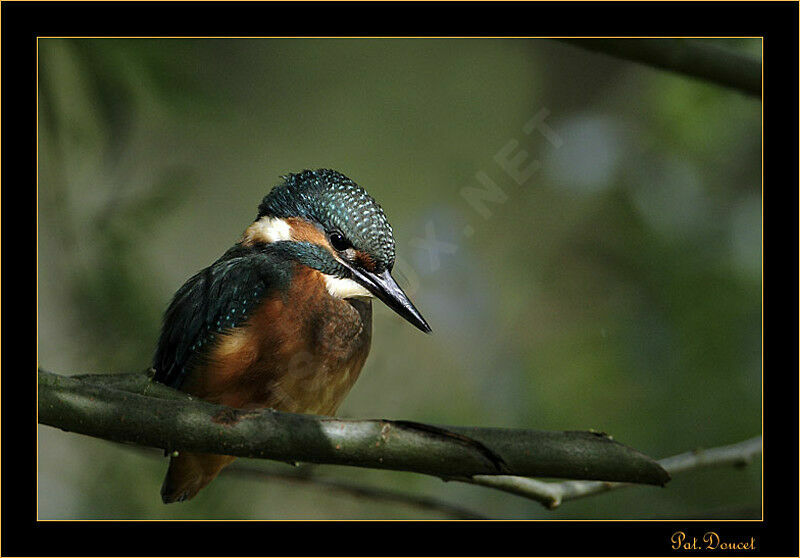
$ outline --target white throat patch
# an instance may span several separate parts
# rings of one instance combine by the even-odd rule
[[[348,278],[339,278],[331,275],[323,274],[328,292],[334,297],[342,299],[361,297],[372,297],[373,295],[362,286],[353,280]]]

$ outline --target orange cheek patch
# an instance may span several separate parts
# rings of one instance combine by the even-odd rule
[[[356,262],[363,268],[369,271],[375,271],[376,266],[374,261],[369,254],[361,251],[356,251],[355,258]]]
[[[327,237],[323,231],[313,224],[305,220],[297,218],[287,218],[286,221],[291,228],[291,239],[298,242],[308,242],[322,246],[331,251],[332,250]]]

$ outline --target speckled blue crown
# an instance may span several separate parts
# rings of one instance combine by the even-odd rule
[[[340,231],[356,249],[368,253],[376,263],[377,271],[393,267],[395,259],[395,247],[392,228],[379,204],[362,188],[343,174],[329,169],[317,169],[283,176],[284,182],[272,189],[259,206],[258,218],[265,216],[282,218],[299,217],[318,222],[327,232]]]

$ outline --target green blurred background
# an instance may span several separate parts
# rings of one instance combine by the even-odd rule
[[[183,281],[226,251],[255,216],[259,201],[284,173],[325,166],[340,170],[366,188],[384,208],[395,229],[402,280],[435,332],[427,337],[377,303],[372,354],[341,411],[341,416],[399,418],[447,424],[549,429],[599,429],[657,459],[696,448],[735,443],[761,433],[761,104],[734,91],[547,40],[473,39],[73,40],[39,39],[38,346],[40,366],[57,373],[132,372],[147,368],[159,333],[161,313]],[[109,442],[39,426],[39,518],[411,519],[448,517],[435,511],[350,496],[318,486],[251,480],[224,473],[192,502],[165,507],[158,496],[167,460]],[[638,487],[567,503],[555,511],[509,494],[413,474],[326,466],[306,467],[315,475],[435,497],[494,518],[759,518],[761,513],[761,460],[746,468],[697,471],[677,476],[666,488]],[[469,188],[480,188],[477,172],[490,177],[505,194],[478,209],[469,203]],[[532,175],[520,184],[497,163],[522,151]],[[760,58],[761,40],[716,40],[724,46]],[[522,129],[534,117],[543,118],[552,135]],[[290,466],[248,459],[252,465],[286,473]],[[433,256],[427,248],[430,237],[443,244]]]

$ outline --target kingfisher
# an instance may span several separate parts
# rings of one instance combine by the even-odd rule
[[[288,174],[261,201],[255,221],[247,227],[239,241],[211,265],[194,275],[176,292],[165,314],[153,364],[156,380],[207,401],[240,409],[272,408],[280,411],[333,416],[360,374],[371,347],[373,296],[425,333],[432,330],[391,274],[396,259],[393,231],[380,205],[362,188],[341,173],[327,168]],[[173,454],[160,492],[164,503],[190,500],[236,458],[232,456],[183,452]]]

